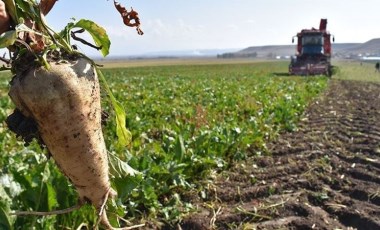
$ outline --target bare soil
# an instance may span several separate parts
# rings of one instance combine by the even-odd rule
[[[182,229],[303,229],[380,229],[380,84],[354,81],[331,80],[328,90],[308,107],[297,131],[283,134],[274,142],[267,144],[272,156],[252,157],[245,162],[239,163],[230,170],[217,176],[215,186],[210,188],[206,198],[202,199],[198,196],[191,197],[190,201],[199,207],[199,211],[184,220],[177,228]]]

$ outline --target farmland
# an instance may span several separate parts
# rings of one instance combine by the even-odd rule
[[[179,224],[184,229],[251,229],[255,228],[270,229],[285,227],[303,229],[314,225],[320,228],[339,228],[364,224],[373,229],[379,226],[379,220],[370,216],[379,216],[379,142],[379,102],[379,79],[370,63],[337,63],[339,70],[332,80],[322,77],[291,77],[286,75],[288,62],[241,62],[220,63],[209,61],[186,63],[137,63],[133,65],[121,63],[106,63],[103,72],[116,98],[124,105],[127,115],[127,126],[134,138],[128,149],[117,146],[112,111],[104,95],[103,108],[109,116],[103,127],[109,151],[117,155],[139,172],[135,176],[119,177],[114,175],[113,184],[119,195],[118,201],[108,204],[112,223],[116,225],[118,215],[127,220],[129,225],[144,223],[149,228],[174,228]],[[1,120],[0,193],[0,226],[6,228],[66,229],[90,228],[95,222],[94,210],[89,206],[69,214],[45,217],[29,216],[10,216],[10,210],[48,211],[67,208],[76,204],[77,198],[73,188],[64,176],[60,174],[52,159],[47,158],[47,152],[34,142],[26,147],[7,129],[4,121],[14,108],[7,96],[9,76],[4,73],[0,79],[1,104],[0,115]],[[357,215],[355,210],[363,211]],[[350,218],[357,222],[349,222]],[[349,188],[358,185],[356,189]]]

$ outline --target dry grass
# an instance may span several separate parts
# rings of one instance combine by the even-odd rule
[[[339,70],[337,74],[332,77],[336,79],[352,80],[365,81],[376,82],[380,83],[380,72],[376,72],[375,69],[375,62],[368,62],[352,61],[348,61],[341,60],[333,62],[333,65],[338,66]]]

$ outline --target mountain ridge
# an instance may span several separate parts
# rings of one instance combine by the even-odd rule
[[[235,52],[225,53],[218,55],[219,58],[240,58],[245,57],[268,58],[272,58],[281,56],[285,57],[294,55],[296,51],[296,44],[290,45],[277,45],[255,46],[251,46]],[[363,43],[333,43],[332,45],[333,57],[341,57],[345,58],[349,57],[374,56],[380,56],[380,38],[375,38]]]

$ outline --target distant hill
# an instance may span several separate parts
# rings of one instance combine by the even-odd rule
[[[296,50],[296,45],[295,44],[291,45],[280,45],[258,46],[254,46],[243,49],[236,52],[223,53],[218,55],[219,58],[245,58],[247,57],[266,58],[287,57],[295,54]],[[361,56],[380,56],[380,38],[376,38],[368,41],[364,43],[333,43],[333,54],[335,57],[348,58],[353,58]]]
[[[347,49],[342,50],[342,52],[349,53],[356,53],[367,54],[365,53],[372,54],[380,54],[380,38],[376,38],[363,43],[355,44],[357,45],[350,47],[345,48]]]

